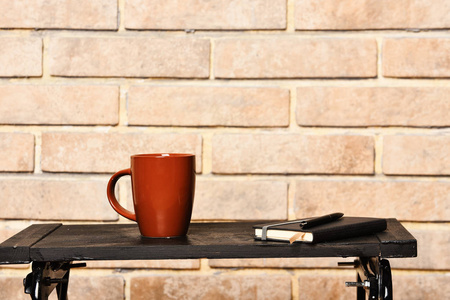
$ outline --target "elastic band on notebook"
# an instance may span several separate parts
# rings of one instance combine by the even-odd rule
[[[290,224],[300,223],[304,221],[305,221],[305,219],[301,219],[301,220],[290,221],[288,222],[279,223],[263,226],[262,229],[261,240],[267,240],[267,229],[271,227]]]

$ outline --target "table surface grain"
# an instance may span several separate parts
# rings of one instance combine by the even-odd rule
[[[141,237],[136,224],[104,224],[82,225],[43,224],[32,225],[0,244],[0,263],[28,263],[34,261],[67,261],[90,260],[132,260],[171,259],[216,258],[259,258],[282,257],[372,257],[377,256],[385,258],[394,257],[413,257],[417,255],[417,243],[414,237],[395,219],[387,219],[387,230],[376,234],[315,244],[299,243],[290,244],[285,242],[261,241],[255,240],[253,225],[266,223],[264,221],[248,222],[202,223],[191,223],[187,237],[167,239],[154,239]]]

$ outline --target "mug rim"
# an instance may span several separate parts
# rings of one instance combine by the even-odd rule
[[[196,154],[182,153],[173,153],[167,152],[165,153],[161,152],[163,153],[158,153],[140,154],[136,154],[131,156],[131,158],[159,158],[157,159],[166,158],[177,158],[190,157],[194,157],[195,155]]]

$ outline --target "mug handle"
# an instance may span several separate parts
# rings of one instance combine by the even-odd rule
[[[122,176],[129,175],[131,176],[131,169],[124,169],[114,174],[110,179],[107,186],[107,197],[111,206],[116,212],[124,217],[133,221],[136,221],[136,215],[128,210],[122,207],[117,200],[115,196],[115,186],[117,182]]]

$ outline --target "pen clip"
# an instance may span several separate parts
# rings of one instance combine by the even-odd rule
[[[307,220],[303,220],[299,222],[299,226],[302,227],[308,224],[308,220]],[[310,219],[309,220],[314,219],[312,218]]]
[[[327,215],[312,218],[305,220],[299,224],[302,229],[311,228],[316,226],[325,224],[336,221],[337,220],[341,218],[344,214],[342,213],[335,213]]]

